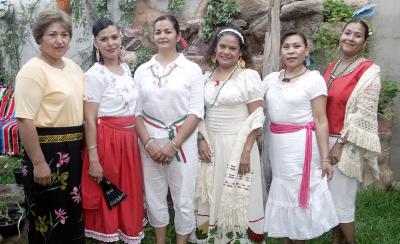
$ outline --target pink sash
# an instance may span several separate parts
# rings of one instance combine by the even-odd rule
[[[276,134],[280,134],[291,133],[299,131],[306,128],[306,139],[305,156],[301,184],[300,188],[299,201],[299,206],[302,208],[307,208],[308,206],[310,186],[310,172],[312,153],[312,132],[315,128],[315,123],[312,121],[304,125],[287,124],[283,124],[271,123],[270,128],[272,133]]]

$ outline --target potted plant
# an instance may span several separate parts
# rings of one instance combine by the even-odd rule
[[[394,116],[393,101],[396,96],[400,94],[400,90],[399,86],[396,81],[390,80],[386,80],[382,82],[381,89],[378,106],[378,129],[381,146],[381,153],[378,159],[380,181],[379,185],[383,190],[392,185],[394,178],[393,171],[389,168],[390,158],[390,144],[392,137],[392,132],[394,124]]]
[[[2,192],[0,196],[0,234],[4,237],[12,236],[20,233],[20,229],[24,227],[25,221],[25,212],[18,201],[21,197],[21,192],[10,191],[8,192]]]

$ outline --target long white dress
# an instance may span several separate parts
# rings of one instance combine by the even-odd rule
[[[213,240],[213,243],[227,243],[233,240],[243,243],[250,243],[246,229],[222,230],[219,228],[218,214],[221,209],[230,207],[221,205],[224,180],[229,157],[232,152],[232,146],[237,138],[237,134],[243,123],[249,116],[247,104],[258,100],[262,100],[263,94],[261,79],[259,75],[256,71],[249,69],[244,69],[236,78],[228,80],[222,89],[213,81],[207,81],[205,85],[205,96],[206,114],[205,119],[207,131],[213,151],[215,152],[215,164],[212,191],[212,204],[197,201],[197,208],[196,210],[198,231],[202,229],[203,235],[208,235],[208,241]],[[252,148],[250,156],[250,166],[252,173],[251,187],[249,195],[250,199],[247,209],[247,216],[248,228],[253,232],[259,235],[263,235],[264,216],[262,195],[261,180],[260,157],[256,141]],[[220,92],[217,99],[215,100],[216,95],[220,88]]]
[[[333,200],[328,188],[326,177],[322,178],[322,173],[320,164],[321,160],[314,130],[312,134],[312,157],[310,175],[310,188],[309,207],[304,209],[299,207],[299,195],[305,155],[306,129],[297,132],[281,134],[269,133],[269,152],[272,170],[272,181],[265,211],[265,230],[270,237],[287,237],[294,240],[305,240],[314,238],[323,234],[338,224],[338,220]],[[311,105],[311,100],[322,95],[327,96],[327,90],[325,81],[318,71],[310,71],[294,83],[286,84],[278,79],[283,75],[282,71],[270,74],[263,80],[266,87],[266,106],[268,115],[272,123],[291,124],[305,124],[313,120]]]

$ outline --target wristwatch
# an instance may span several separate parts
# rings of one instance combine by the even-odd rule
[[[201,133],[198,133],[197,141],[201,141],[205,139],[204,138]]]
[[[344,138],[338,137],[337,141],[335,142],[341,145],[344,145],[345,143],[346,142],[342,139]]]

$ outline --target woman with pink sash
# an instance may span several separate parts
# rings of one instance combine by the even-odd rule
[[[272,73],[263,79],[266,90],[266,102],[267,114],[271,120],[269,138],[269,153],[272,171],[272,181],[266,206],[265,229],[269,237],[283,238],[283,243],[292,243],[292,239],[297,243],[304,243],[304,240],[312,239],[319,236],[328,231],[338,223],[338,221],[332,197],[328,189],[327,182],[332,176],[332,170],[329,159],[328,140],[328,124],[325,110],[327,95],[327,89],[323,78],[318,71],[311,71],[304,65],[304,61],[309,52],[305,36],[300,33],[293,32],[285,34],[281,42],[281,58],[286,69]]]
[[[102,242],[115,242],[120,240],[126,243],[140,243],[144,235],[143,230],[144,218],[143,195],[143,181],[138,140],[135,130],[136,119],[134,115],[136,108],[137,94],[134,81],[128,66],[120,62],[121,38],[120,33],[116,25],[107,18],[102,18],[95,23],[93,27],[94,46],[93,57],[94,64],[85,74],[85,86],[84,107],[86,147],[84,151],[84,162],[82,178],[82,201],[84,212],[85,232],[86,236]],[[110,208],[99,184],[104,177],[126,194],[126,198],[114,207]]]

